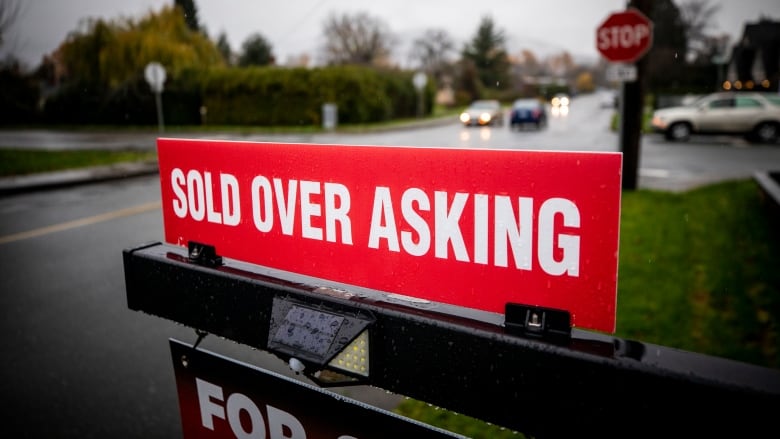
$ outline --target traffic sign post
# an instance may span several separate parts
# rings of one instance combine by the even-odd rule
[[[622,89],[620,103],[620,148],[624,155],[622,189],[627,190],[634,190],[637,186],[639,162],[639,146],[641,133],[643,105],[643,77],[644,63],[642,59],[652,46],[653,34],[653,24],[642,11],[648,11],[652,4],[649,0],[636,0],[629,3],[640,7],[629,7],[624,11],[611,14],[596,30],[596,46],[601,55],[612,63],[607,73],[622,83]]]
[[[613,63],[607,67],[607,71],[606,72],[608,80],[614,82],[633,82],[637,80],[637,69],[636,65],[632,64]]]
[[[597,28],[597,49],[606,59],[612,62],[631,63],[642,57],[652,46],[653,33],[651,21],[636,8],[629,8],[625,11],[612,14]]]
[[[419,71],[414,74],[413,79],[413,84],[417,92],[418,96],[418,101],[417,110],[418,118],[423,116],[425,107],[424,102],[424,89],[427,83],[427,75],[423,72]]]
[[[157,110],[158,127],[160,132],[164,132],[164,127],[162,105],[161,94],[163,90],[166,77],[166,72],[163,66],[157,62],[151,62],[144,68],[144,75],[151,89],[155,96],[156,112]]]

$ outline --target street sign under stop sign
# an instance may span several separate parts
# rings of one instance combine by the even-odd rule
[[[612,14],[597,28],[597,50],[609,61],[616,62],[631,63],[642,57],[651,48],[653,35],[652,22],[636,8],[629,8],[625,11]]]

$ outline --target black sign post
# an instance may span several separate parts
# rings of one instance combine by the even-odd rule
[[[622,190],[633,190],[637,188],[644,101],[644,74],[646,67],[645,53],[652,47],[653,33],[652,23],[647,17],[652,3],[648,0],[631,0],[626,11],[611,14],[596,30],[597,49],[608,60],[614,63],[625,63],[635,67],[635,75],[629,80],[623,81],[620,103],[620,149],[623,153]]]

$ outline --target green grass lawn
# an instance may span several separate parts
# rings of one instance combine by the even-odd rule
[[[717,184],[681,194],[647,191],[624,193],[622,202],[617,323],[617,336],[730,358],[780,369],[780,265],[780,228],[770,220],[758,186],[753,180]]]
[[[120,151],[84,150],[49,151],[45,150],[10,149],[0,148],[0,176],[12,176],[79,168],[131,161],[156,161],[156,153],[152,151],[124,150]]]

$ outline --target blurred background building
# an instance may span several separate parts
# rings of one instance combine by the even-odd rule
[[[780,22],[763,19],[755,23],[746,24],[741,38],[733,48],[726,82],[724,88],[756,90],[770,90],[780,92]]]

